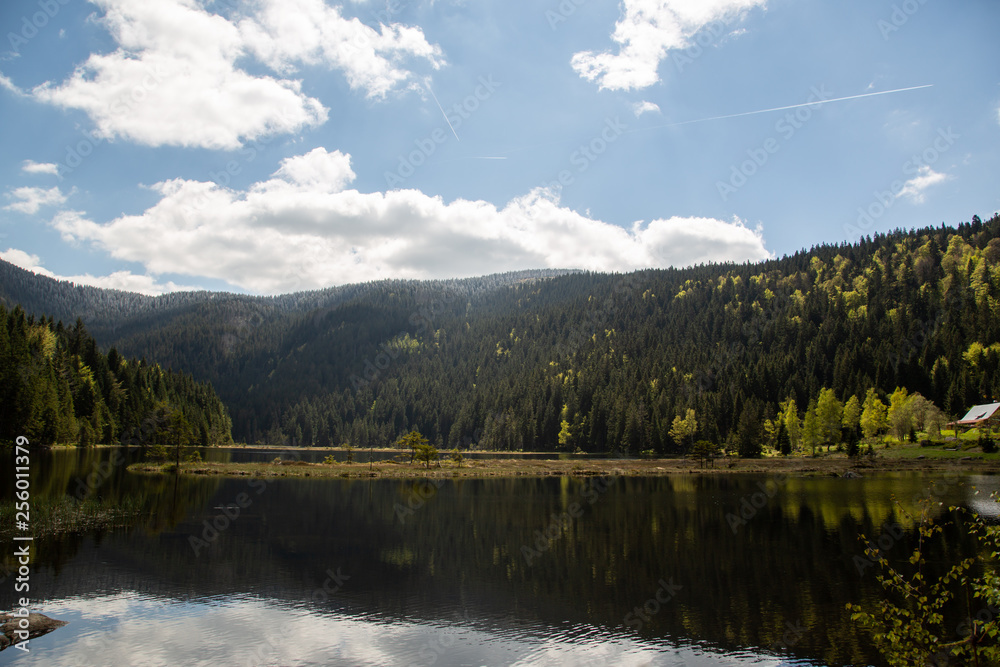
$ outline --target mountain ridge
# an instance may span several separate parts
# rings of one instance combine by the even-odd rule
[[[803,409],[826,388],[844,402],[871,389],[887,399],[897,386],[918,392],[952,414],[1000,392],[996,373],[1000,352],[1000,216],[988,221],[877,234],[854,243],[826,244],[762,262],[645,270],[624,274],[581,272],[524,272],[449,281],[382,281],[301,294],[297,298],[230,296],[185,300],[120,321],[87,323],[101,341],[129,355],[148,358],[212,384],[230,410],[237,439],[288,444],[386,444],[416,427],[442,447],[475,445],[492,449],[563,449],[683,452],[688,447],[670,434],[673,420],[693,408],[699,416],[699,436],[719,442],[760,435],[760,424],[774,421],[790,400]],[[0,276],[0,296],[13,301],[21,295]],[[38,284],[29,294],[43,308],[45,292]]]

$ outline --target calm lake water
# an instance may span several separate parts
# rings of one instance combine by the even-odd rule
[[[32,608],[70,624],[30,643],[30,653],[2,651],[0,664],[59,666],[100,665],[370,665],[413,666],[646,665],[682,667],[881,664],[849,619],[844,603],[874,599],[880,593],[873,568],[859,568],[859,532],[879,537],[886,522],[901,524],[887,553],[904,559],[916,544],[913,523],[892,508],[893,495],[912,510],[914,497],[931,489],[941,502],[994,510],[984,499],[998,486],[996,477],[888,474],[861,479],[688,475],[665,478],[578,478],[446,481],[261,480],[138,476],[108,464],[111,450],[34,453],[32,487],[34,497],[83,493],[112,502],[130,497],[151,512],[133,526],[36,540],[31,577]],[[927,552],[935,565],[974,552],[975,544],[953,529]],[[10,457],[1,460],[0,499],[13,497]],[[14,606],[13,579],[0,582],[0,610]],[[0,564],[13,565],[5,547]]]

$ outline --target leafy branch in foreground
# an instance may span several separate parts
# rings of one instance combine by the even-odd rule
[[[885,598],[877,602],[874,609],[857,604],[847,604],[852,620],[871,635],[877,649],[892,667],[932,666],[937,667],[953,664],[983,666],[1000,665],[1000,627],[994,613],[1000,604],[1000,576],[990,567],[1000,556],[1000,527],[987,525],[977,513],[969,512],[969,534],[975,534],[990,554],[990,562],[983,562],[977,557],[966,558],[954,564],[942,575],[933,578],[926,573],[926,550],[935,536],[940,535],[950,522],[935,523],[931,517],[933,498],[929,497],[920,501],[921,511],[916,518],[904,510],[898,501],[894,501],[899,510],[918,525],[918,544],[907,560],[909,567],[893,565],[874,543],[861,536],[867,556],[880,567],[877,580],[886,591]],[[967,616],[964,621],[948,618],[958,594],[964,597]],[[984,620],[981,613],[973,612],[974,601],[989,611]],[[971,571],[979,561],[985,572],[976,578]],[[951,506],[950,511],[964,511]]]

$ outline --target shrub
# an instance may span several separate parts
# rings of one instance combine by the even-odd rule
[[[438,451],[434,446],[427,444],[421,444],[414,447],[414,458],[418,461],[425,462],[427,468],[429,468],[431,461],[438,461]]]
[[[152,445],[148,450],[147,457],[150,461],[159,462],[165,462],[169,457],[169,453],[165,445],[161,444]]]

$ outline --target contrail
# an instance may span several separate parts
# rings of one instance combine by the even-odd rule
[[[461,141],[445,112],[428,81],[424,83],[431,94],[450,128],[455,136],[456,140]]]
[[[896,93],[933,87],[933,83],[919,86],[861,94],[826,100],[819,100],[812,102],[733,114],[652,126],[631,130],[625,132],[636,132],[636,131],[678,126],[746,116],[805,107],[810,107],[842,101]]]

